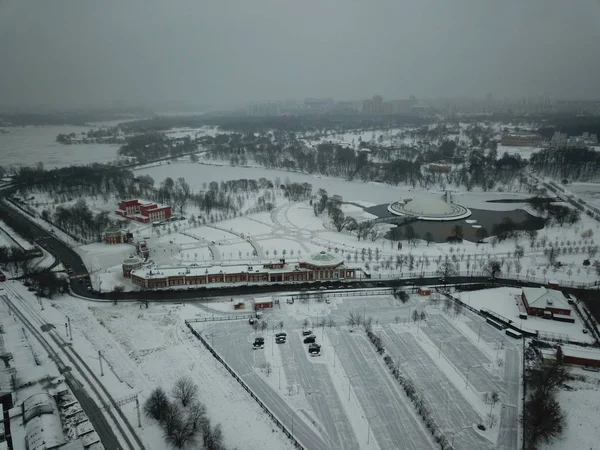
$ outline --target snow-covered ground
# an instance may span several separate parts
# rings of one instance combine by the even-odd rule
[[[497,149],[498,157],[502,157],[506,152],[510,155],[516,154],[520,155],[522,159],[528,160],[533,153],[539,152],[543,148],[539,147],[534,147],[526,146],[528,147],[509,146],[505,146],[499,143]]]
[[[533,332],[538,331],[548,336],[564,337],[567,336],[570,340],[587,343],[593,343],[594,339],[590,334],[582,332],[585,326],[574,311],[570,313],[575,320],[574,324],[545,319],[540,317],[530,316],[525,320],[519,319],[519,312],[524,311],[524,307],[521,298],[521,289],[505,287],[500,288],[480,290],[476,291],[459,293],[455,294],[462,302],[478,310],[485,309],[490,310],[508,319],[513,320],[516,326],[524,330]]]
[[[291,444],[259,407],[189,331],[183,322],[185,317],[194,317],[202,309],[188,305],[153,305],[148,309],[141,309],[136,303],[126,303],[115,306],[109,303],[92,303],[66,295],[51,300],[41,299],[46,308],[40,311],[37,298],[19,283],[10,281],[5,287],[9,293],[16,292],[43,316],[50,323],[63,325],[69,316],[73,333],[72,346],[100,376],[100,368],[96,359],[100,350],[106,362],[102,379],[105,385],[116,399],[139,392],[142,403],[153,388],[160,386],[169,391],[177,378],[183,375],[191,376],[199,388],[199,400],[206,404],[209,417],[214,425],[221,423],[228,449],[236,446],[251,449],[269,450],[292,449]],[[138,432],[147,449],[163,450],[165,446],[160,430],[156,424],[142,415],[142,427]],[[131,403],[121,407],[131,424],[138,424],[134,407]],[[46,360],[45,352],[40,351],[39,356]]]
[[[575,375],[584,377],[584,381],[570,381],[568,384],[572,390],[560,390],[557,395],[557,399],[566,415],[566,428],[562,438],[548,445],[540,446],[544,450],[597,449],[600,441],[600,430],[595,419],[600,416],[600,372],[592,372],[573,367],[570,371]]]

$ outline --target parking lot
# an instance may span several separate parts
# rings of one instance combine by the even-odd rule
[[[247,320],[230,321],[197,325],[219,354],[288,429],[293,428],[293,435],[308,449],[411,449],[438,448],[412,404],[361,328],[345,325],[350,312],[372,318],[374,331],[381,337],[386,353],[394,358],[403,374],[410,379],[431,409],[432,415],[446,436],[455,443],[455,447],[469,449],[517,449],[517,439],[519,354],[517,346],[492,327],[481,325],[478,317],[464,316],[459,322],[414,296],[405,306],[390,296],[380,295],[369,297],[333,297],[330,302],[287,303],[281,300],[279,307],[265,313],[268,326],[266,330],[253,329]],[[493,433],[487,437],[475,431],[475,425],[484,421],[488,407],[480,399],[482,392],[498,391],[502,408]],[[302,332],[311,329],[319,351],[312,357]],[[425,311],[427,318],[417,326],[410,318],[413,310]],[[276,343],[276,333],[286,332],[285,342]],[[263,337],[264,341],[254,349],[256,337]],[[336,325],[327,326],[330,318]]]

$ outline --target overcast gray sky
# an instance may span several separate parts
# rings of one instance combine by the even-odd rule
[[[598,97],[600,93],[600,0],[148,0],[0,0],[0,105],[51,105],[61,107],[150,103],[168,101],[220,105],[311,96],[329,96],[338,99],[359,99],[378,93],[387,98],[454,96],[482,96],[491,91],[496,97],[546,94],[552,97]]]

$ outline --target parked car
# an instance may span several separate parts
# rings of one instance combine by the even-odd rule
[[[319,344],[313,343],[314,344],[310,344],[308,348],[308,351],[311,356],[319,356],[321,353],[321,347]]]
[[[284,332],[280,332],[276,334],[276,338],[284,337],[285,338],[287,337],[287,333]]]
[[[312,335],[312,330],[303,330],[302,333],[303,336],[307,336]]]
[[[284,336],[282,337],[276,337],[276,340],[275,341],[277,344],[281,344],[286,342],[286,337]]]
[[[254,342],[253,345],[253,349],[260,349],[264,348],[264,338],[262,337],[257,337]]]
[[[256,321],[256,319],[252,317],[249,319],[249,324],[253,325]]]
[[[312,335],[307,337],[306,337],[303,342],[306,344],[308,344],[315,343],[316,339],[316,336]]]

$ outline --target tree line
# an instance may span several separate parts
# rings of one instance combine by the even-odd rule
[[[540,175],[547,176],[562,180],[564,179],[574,181],[597,181],[600,177],[600,153],[589,148],[585,147],[583,148],[576,148],[544,149],[531,155],[530,160],[531,167]]]

